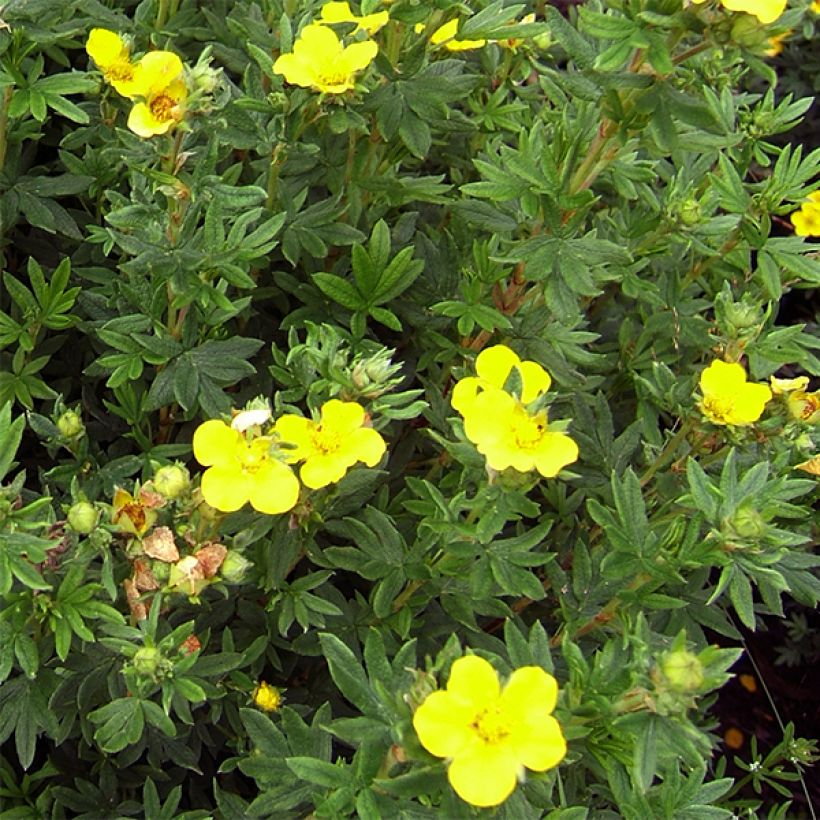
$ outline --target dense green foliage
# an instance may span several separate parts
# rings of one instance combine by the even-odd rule
[[[818,183],[820,153],[772,141],[797,127],[812,101],[778,93],[764,54],[771,34],[812,24],[809,10],[796,5],[767,29],[749,14],[673,0],[592,1],[566,16],[541,3],[363,0],[361,13],[389,10],[375,59],[341,95],[293,85],[272,68],[323,4],[283,0],[12,0],[0,7],[0,773],[0,818],[394,817],[721,818],[760,809],[727,778],[710,707],[760,615],[782,614],[783,598],[817,603],[817,418],[794,407],[796,391],[775,395],[752,426],[714,425],[700,410],[699,374],[715,359],[743,363],[752,381],[820,374],[820,341],[810,327],[778,323],[783,295],[820,286],[817,246],[793,234],[788,218]],[[422,749],[412,727],[412,711],[468,649],[488,658],[502,675],[531,664],[552,672],[561,688],[556,715],[570,747],[561,765],[527,779],[499,809],[475,810],[452,793],[443,761]],[[291,514],[219,513],[203,502],[191,443],[195,429],[261,397],[281,414],[312,415],[332,397],[361,403],[388,445],[380,465],[354,467],[339,483],[303,493]],[[473,375],[475,353],[500,342],[550,371],[550,427],[577,441],[581,457],[555,477],[488,468],[449,401],[456,380]],[[164,48],[183,58],[190,97],[183,122],[146,139],[126,128],[130,102],[107,85],[83,48],[95,26],[131,36],[133,54]],[[794,781],[814,754],[789,728],[782,743],[755,772],[777,783]],[[461,38],[489,42],[464,52],[430,44],[430,34],[457,16]],[[260,680],[282,691],[282,704],[258,697]]]

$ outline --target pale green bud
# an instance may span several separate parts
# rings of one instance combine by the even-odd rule
[[[94,505],[86,501],[81,501],[72,505],[69,510],[67,516],[68,523],[72,530],[81,534],[88,534],[96,529],[99,519],[99,512]]]
[[[668,653],[663,659],[661,665],[661,670],[666,681],[671,689],[677,692],[684,693],[693,692],[700,688],[704,680],[704,673],[703,666],[697,655],[685,650],[679,650]]]

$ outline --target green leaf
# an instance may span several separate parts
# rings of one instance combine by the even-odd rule
[[[344,764],[340,765],[310,757],[287,757],[284,763],[301,779],[326,788],[342,788],[350,785],[351,777],[350,767]]]
[[[313,279],[321,291],[332,300],[346,308],[356,311],[366,309],[367,305],[364,299],[353,285],[346,280],[334,274],[321,272],[313,274]]]
[[[350,648],[334,635],[327,633],[320,633],[319,638],[323,653],[328,662],[331,676],[342,694],[365,715],[379,715],[380,707],[366,676],[358,660]]]

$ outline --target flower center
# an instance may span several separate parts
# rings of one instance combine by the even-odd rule
[[[546,420],[543,413],[532,417],[522,408],[516,408],[511,421],[511,428],[517,447],[524,450],[529,450],[535,448],[543,437],[547,427]]]
[[[706,414],[719,421],[725,422],[733,410],[734,401],[730,398],[722,396],[708,396],[704,398],[703,406]]]
[[[507,737],[510,733],[510,729],[509,724],[498,705],[492,705],[479,713],[471,724],[471,728],[478,734],[482,741],[489,745],[494,745],[499,743]]]
[[[350,72],[336,65],[330,65],[320,68],[317,73],[319,84],[329,86],[345,85],[349,83],[350,77]]]
[[[163,94],[161,94],[151,100],[149,104],[150,111],[155,119],[161,122],[164,122],[175,118],[177,103],[175,99]]]
[[[104,76],[109,82],[114,81],[121,81],[133,79],[134,73],[134,66],[129,62],[118,62],[107,66],[104,72]]]
[[[269,459],[269,452],[271,439],[268,437],[261,437],[245,444],[244,448],[238,453],[238,458],[243,472],[251,474],[255,474]]]
[[[342,443],[341,438],[338,433],[323,429],[320,424],[316,429],[312,437],[312,441],[314,448],[324,455],[336,453],[340,448]]]

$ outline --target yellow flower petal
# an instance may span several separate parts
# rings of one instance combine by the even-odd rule
[[[223,512],[232,512],[238,510],[248,501],[253,489],[252,483],[248,474],[241,470],[238,464],[212,466],[204,472],[201,481],[201,488],[202,496],[209,505]]]
[[[771,375],[770,380],[771,389],[774,395],[786,394],[795,391],[804,391],[809,384],[809,378],[805,376],[798,377],[790,379],[781,379]]]
[[[100,28],[92,29],[86,42],[86,51],[100,69],[119,62],[129,62],[129,49],[121,37],[114,32]]]
[[[365,418],[364,408],[356,402],[344,402],[337,399],[332,399],[324,403],[321,409],[321,419],[320,423],[322,430],[329,434],[342,437],[351,433],[361,427]]]
[[[353,13],[348,2],[339,2],[335,1],[324,4],[321,9],[320,16],[321,21],[327,23],[336,23],[355,22],[357,18]]]
[[[715,393],[722,393],[740,388],[746,381],[746,373],[742,365],[735,363],[727,363],[720,360],[714,360],[700,375],[700,386],[704,394]]]
[[[474,655],[465,655],[454,662],[451,668],[446,690],[450,694],[465,704],[477,709],[481,709],[496,700],[500,693],[500,686],[497,673],[490,663],[481,657]]]
[[[755,16],[762,24],[767,25],[778,19],[784,12],[787,4],[787,0],[721,0],[721,3],[727,10],[734,11],[744,12]]]
[[[346,47],[343,52],[341,65],[350,73],[356,72],[365,68],[369,65],[378,53],[378,46],[374,40],[367,40],[366,41],[354,43]]]
[[[515,352],[505,345],[495,345],[482,351],[478,356],[475,363],[477,376],[496,388],[503,388],[510,374],[512,368],[521,364],[521,360]]]
[[[430,694],[418,708],[413,716],[413,725],[422,746],[433,755],[440,757],[452,757],[475,742],[475,732],[469,727],[475,716],[475,710],[460,700],[452,697],[448,692],[440,690]]]
[[[309,24],[302,29],[294,45],[294,52],[297,56],[306,58],[310,61],[318,60],[327,61],[332,59],[341,54],[343,47],[339,38],[333,30],[317,24]]]
[[[290,467],[271,457],[258,470],[253,476],[249,497],[250,504],[259,512],[267,514],[279,514],[291,510],[297,503],[300,489],[298,480]]]
[[[343,478],[351,464],[346,463],[335,454],[329,455],[318,453],[307,459],[300,469],[300,477],[305,486],[314,489],[319,489],[337,482]]]
[[[466,415],[478,394],[482,384],[482,380],[476,377],[466,377],[459,380],[454,387],[451,396],[451,403],[454,409],[462,415]]]
[[[558,722],[550,715],[533,711],[529,722],[515,723],[505,743],[511,756],[533,771],[545,771],[558,765],[566,757],[567,745]]]
[[[460,755],[453,760],[448,769],[448,779],[456,793],[466,802],[479,807],[489,807],[498,805],[508,798],[515,788],[518,774],[521,770],[521,765],[500,746],[485,744],[474,744],[468,754]]]
[[[515,669],[503,689],[501,696],[502,707],[506,713],[523,722],[527,722],[533,713],[540,714],[544,709],[547,715],[552,713],[557,703],[558,687],[556,679],[540,667],[534,666],[526,666]]]
[[[139,96],[148,97],[160,93],[181,76],[183,69],[183,65],[179,56],[172,52],[166,51],[152,51],[143,56],[137,65],[134,80],[135,85],[139,90]]]
[[[566,434],[546,432],[533,452],[533,456],[535,467],[542,476],[547,478],[554,477],[566,466],[577,461],[579,454],[579,449],[575,441]]]
[[[356,456],[355,461],[362,461],[369,467],[374,467],[381,459],[386,451],[386,443],[380,434],[372,428],[363,427],[350,434],[346,447],[350,452]]]
[[[313,456],[317,451],[314,441],[317,425],[312,420],[292,414],[287,414],[277,420],[274,427],[274,432],[284,444],[292,446],[283,449],[283,454],[289,463],[294,463]]]
[[[224,422],[220,420],[209,420],[200,425],[195,432],[193,438],[193,448],[194,456],[201,465],[208,466],[232,463],[235,458],[235,454],[242,441],[241,435]]]
[[[312,66],[305,62],[292,52],[279,56],[273,65],[273,72],[284,76],[287,82],[291,84],[309,88],[315,86],[316,82],[316,73]]]
[[[548,391],[551,384],[551,378],[541,365],[532,361],[525,360],[520,363],[518,367],[522,380],[522,389],[521,400],[524,404],[528,404],[540,396]]]

